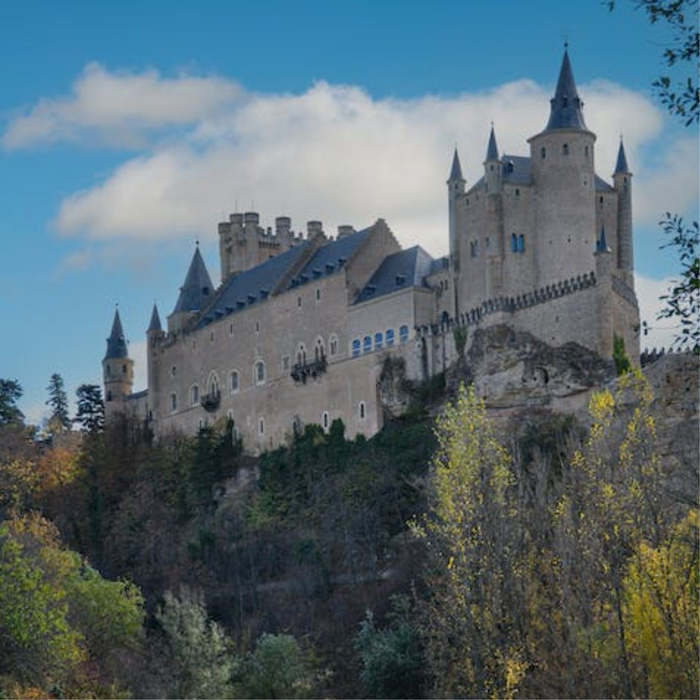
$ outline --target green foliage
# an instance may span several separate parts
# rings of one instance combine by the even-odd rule
[[[425,661],[420,636],[416,628],[408,600],[401,596],[395,596],[392,602],[392,610],[388,617],[391,624],[382,629],[377,629],[372,612],[368,610],[355,641],[355,645],[360,657],[362,665],[360,676],[366,698],[415,698],[423,696],[424,672]]]
[[[218,624],[208,618],[202,596],[183,588],[178,596],[166,591],[163,604],[157,611],[155,616],[164,633],[168,650],[168,687],[166,692],[169,697],[182,698],[215,697],[219,698],[230,697],[232,693],[231,680],[235,665],[232,643]]]
[[[613,341],[613,360],[615,364],[616,372],[618,376],[629,372],[631,368],[631,363],[625,349],[624,339],[622,337],[615,334]]]
[[[63,379],[60,374],[54,372],[51,376],[47,389],[49,393],[49,398],[45,403],[51,407],[52,411],[48,421],[48,430],[51,435],[70,429],[71,425],[68,408],[68,402]]]
[[[255,649],[246,659],[242,667],[238,690],[241,697],[260,698],[295,698],[312,697],[317,678],[312,660],[304,654],[295,638],[287,634],[269,634],[265,633],[257,641]]]
[[[20,384],[16,380],[0,379],[0,426],[10,424],[22,422],[24,418],[23,414],[16,405],[23,392]]]
[[[80,424],[83,430],[89,433],[95,433],[101,431],[104,426],[104,404],[102,399],[101,388],[97,385],[81,384],[76,391],[77,401],[77,414],[73,421]]]
[[[459,358],[464,360],[464,355],[468,334],[467,325],[455,325],[453,332],[455,346]]]
[[[666,234],[672,239],[661,247],[676,247],[681,268],[680,280],[674,280],[667,294],[660,297],[665,303],[657,318],[669,318],[678,321],[680,327],[675,336],[674,345],[679,349],[689,349],[696,355],[700,354],[700,325],[697,320],[700,316],[700,257],[697,249],[700,242],[698,222],[694,221],[690,226],[684,224],[682,217],[668,213],[660,223]]]

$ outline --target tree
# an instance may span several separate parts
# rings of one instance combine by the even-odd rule
[[[102,399],[101,390],[98,385],[86,384],[81,384],[76,391],[78,401],[77,414],[73,420],[81,425],[83,430],[89,433],[93,433],[100,432],[104,426],[104,404]]]
[[[652,88],[669,111],[683,120],[686,127],[700,119],[700,94],[697,71],[697,60],[700,54],[700,34],[697,27],[697,12],[698,0],[635,0],[636,7],[645,11],[651,23],[666,22],[672,30],[672,39],[670,44],[664,48],[662,56],[667,68],[676,70],[677,76],[661,75],[652,82]],[[615,0],[610,0],[607,4],[612,12],[615,5]],[[683,71],[687,66],[687,74]]]
[[[613,341],[613,359],[615,366],[617,375],[619,376],[627,372],[631,369],[631,364],[626,352],[624,339],[616,334],[615,333]]]
[[[697,248],[700,243],[698,222],[694,221],[691,225],[684,224],[682,217],[667,212],[664,219],[660,222],[666,234],[673,237],[660,248],[676,247],[681,265],[681,280],[674,280],[668,293],[659,298],[665,302],[665,306],[660,312],[658,318],[674,318],[680,320],[681,330],[676,335],[673,345],[681,349],[689,349],[696,354],[700,354],[700,325],[697,321],[700,317],[700,259]]]
[[[23,414],[15,404],[23,394],[21,386],[17,380],[0,379],[0,425],[4,425],[21,422],[24,418]]]
[[[49,434],[54,435],[65,430],[69,430],[71,425],[68,408],[68,401],[64,386],[64,381],[60,374],[54,372],[51,376],[47,389],[49,393],[49,399],[45,402],[53,409],[48,421]]]
[[[171,664],[168,669],[170,678],[166,696],[180,698],[215,697],[229,697],[231,693],[231,678],[234,667],[233,644],[218,624],[208,618],[202,596],[183,588],[178,597],[166,591],[163,604],[156,613],[156,619],[160,624],[165,636]]]
[[[456,401],[448,405],[437,421],[438,449],[433,462],[432,496],[430,513],[423,522],[414,524],[414,531],[426,544],[428,559],[425,576],[429,592],[420,612],[420,625],[425,644],[427,666],[432,676],[435,696],[513,697],[528,666],[520,642],[520,626],[525,624],[519,592],[523,586],[518,538],[517,505],[513,500],[514,479],[510,468],[511,457],[497,439],[495,429],[487,418],[484,403],[477,398],[474,389],[461,386]]]

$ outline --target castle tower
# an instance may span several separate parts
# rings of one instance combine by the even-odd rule
[[[578,94],[568,53],[565,51],[554,96],[551,100],[550,117],[544,131],[530,138],[532,173],[535,189],[535,217],[537,232],[535,255],[535,282],[540,286],[589,272],[593,264],[591,255],[596,239],[595,205],[594,146],[596,137],[586,126],[583,115],[583,103]]]
[[[156,346],[163,333],[157,306],[154,302],[151,318],[147,331],[147,383],[149,394],[149,402],[152,407],[157,405],[158,384],[157,380],[158,376],[157,367],[157,355]]]
[[[487,150],[486,158],[483,164],[485,172],[486,191],[489,195],[501,193],[502,175],[502,163],[500,162],[498,149],[493,125],[492,123]]]
[[[602,227],[600,237],[596,239],[594,258],[597,283],[597,292],[598,306],[596,315],[598,327],[597,350],[603,358],[612,358],[615,326],[614,322],[612,276],[614,264],[612,252],[608,246],[604,227]]]
[[[632,221],[631,188],[632,174],[629,170],[623,143],[621,138],[618,152],[617,161],[613,177],[614,187],[618,196],[617,219],[617,233],[618,237],[617,256],[617,266],[620,276],[630,287],[634,289],[634,272]]]
[[[107,419],[116,413],[124,411],[124,399],[132,393],[133,381],[133,371],[134,365],[133,360],[129,358],[127,346],[118,309],[116,309],[110,335],[107,339],[107,347],[105,356],[102,362],[105,403],[105,415]]]
[[[179,296],[175,308],[168,318],[168,330],[172,333],[181,330],[191,318],[206,307],[213,295],[213,286],[199,249],[197,245],[183,285],[180,289]]]
[[[466,181],[463,177],[459,158],[457,148],[455,147],[451,169],[449,177],[446,182],[448,189],[449,234],[450,265],[455,275],[459,273],[459,251],[457,217],[457,199],[464,194]]]

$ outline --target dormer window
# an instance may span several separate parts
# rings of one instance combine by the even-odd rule
[[[396,275],[396,284],[397,286],[401,286],[405,283],[406,279],[405,275],[399,274],[400,275]]]

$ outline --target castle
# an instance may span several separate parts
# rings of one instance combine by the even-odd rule
[[[631,199],[631,176],[621,141],[611,185],[595,173],[595,135],[587,129],[568,54],[565,50],[548,122],[541,132],[529,138],[529,156],[500,154],[493,126],[486,150],[483,176],[467,189],[456,148],[448,181],[449,256],[435,260],[418,245],[403,251],[383,219],[361,230],[341,225],[335,238],[325,235],[321,221],[308,221],[306,236],[293,233],[289,217],[277,217],[274,230],[261,228],[258,212],[236,213],[218,226],[222,284],[215,288],[197,247],[165,331],[155,305],[147,332],[148,390],[132,394],[133,368],[117,311],[103,362],[106,416],[127,411],[149,421],[158,436],[173,430],[192,434],[205,424],[232,417],[246,449],[256,453],[283,443],[294,429],[311,422],[328,429],[334,419],[342,418],[348,435],[373,435],[382,427],[383,413],[378,394],[379,377],[386,356],[403,357],[408,378],[422,381],[444,370],[470,342],[472,328],[501,323],[530,332],[552,346],[574,341],[611,359],[615,335],[621,337],[631,358],[639,357],[639,313],[634,289]]]

